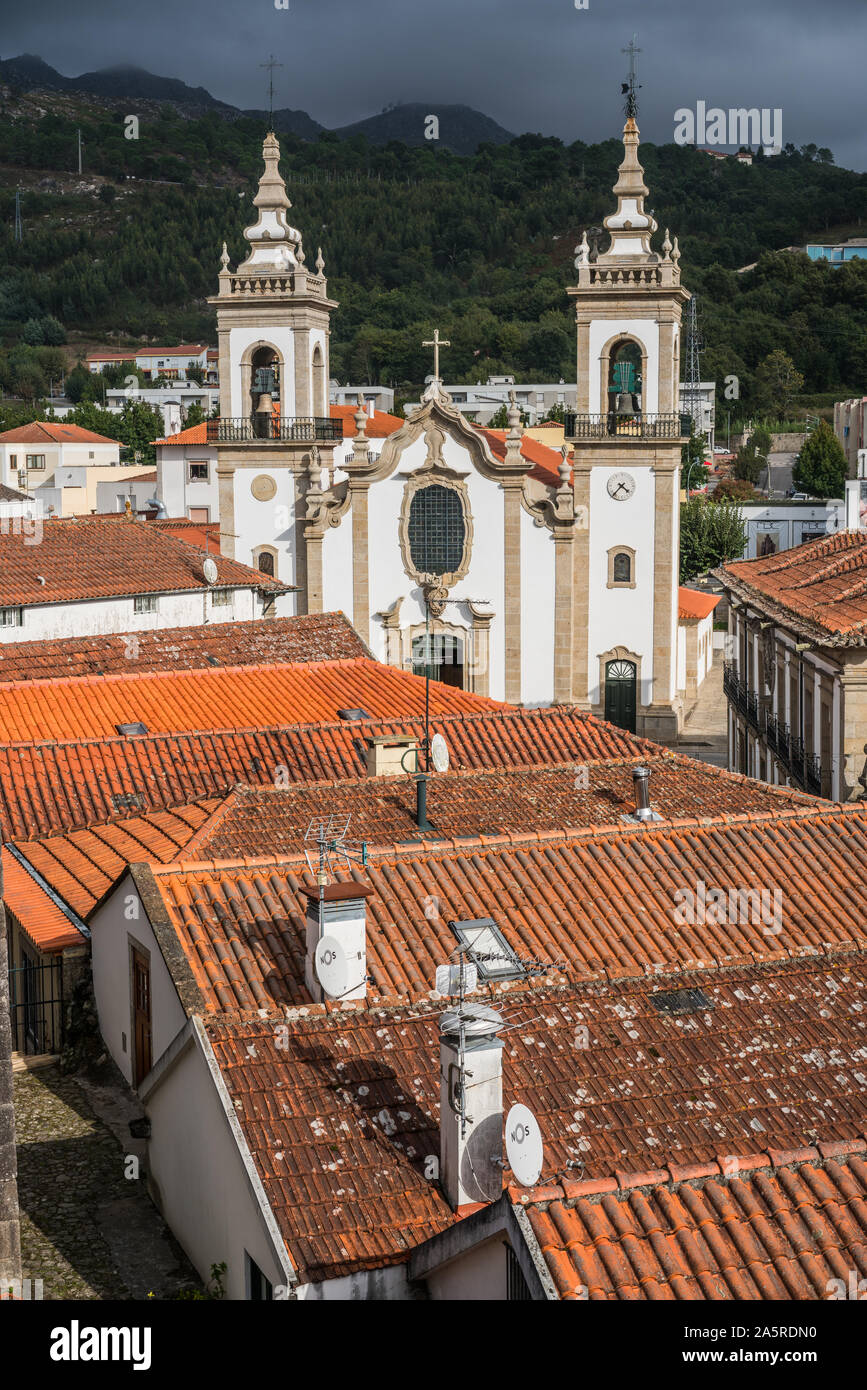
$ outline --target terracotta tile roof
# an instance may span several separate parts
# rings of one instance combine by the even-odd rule
[[[86,938],[61,909],[8,850],[2,849],[4,903],[8,914],[14,917],[38,950],[49,953],[60,951],[67,947],[84,945]]]
[[[174,535],[190,544],[198,546],[214,554],[220,554],[220,522],[197,522],[184,518],[170,518],[148,517],[149,523],[170,534]]]
[[[564,961],[572,978],[603,980],[676,970],[706,971],[713,967],[866,949],[865,890],[867,812],[859,808],[822,811],[794,807],[708,823],[696,821],[631,828],[621,825],[577,831],[544,831],[513,844],[473,838],[369,849],[367,867],[352,876],[374,889],[368,903],[368,964],[371,998],[414,1000],[428,996],[437,966],[445,963],[456,942],[448,922],[492,916],[517,954],[551,962]],[[306,899],[302,889],[311,882],[303,857],[237,859],[214,864],[180,862],[154,870],[160,892],[209,1009],[277,1007],[309,1001],[304,975]]]
[[[160,447],[179,445],[204,445],[208,444],[207,435],[207,423],[203,423],[188,427],[170,436],[154,440],[155,446]],[[216,449],[216,442],[212,445]]]
[[[834,961],[812,959],[651,980],[624,980],[610,985],[504,991],[492,1000],[505,1019],[503,1066],[504,1108],[520,1099],[534,1110],[543,1132],[545,1159],[536,1200],[546,1188],[555,1203],[588,1179],[632,1184],[640,1177],[660,1185],[652,1200],[674,1234],[688,1226],[689,1190],[663,1191],[659,1165],[724,1164],[728,1155],[750,1155],[760,1143],[780,1167],[806,1144],[858,1143],[864,1136],[863,1068],[867,1025],[859,1002],[867,979],[867,959],[858,955]],[[273,1211],[302,1279],[322,1278],[405,1260],[411,1248],[455,1221],[434,1183],[424,1177],[426,1155],[439,1154],[439,1002],[421,1009],[308,1008],[282,1017],[206,1018],[207,1033]],[[642,1241],[615,1243],[609,1234],[614,1212],[594,1204],[585,1186],[580,1211],[594,1240],[586,1283],[605,1288],[599,1261],[625,1296],[635,1280],[630,1251],[640,1260]],[[748,1286],[760,1281],[771,1235],[757,1208],[745,1205],[742,1254]],[[709,1005],[702,1014],[672,1017],[650,1002],[662,990],[700,985]],[[848,1252],[858,1252],[863,1241],[864,1211],[857,1186],[849,1186],[850,1218],[837,1227]],[[644,1234],[676,1278],[680,1270],[662,1231],[655,1241],[652,1222]],[[785,1240],[794,1238],[780,1203],[776,1279],[782,1279]],[[817,1261],[831,1248],[825,1206],[813,1250]],[[806,1244],[792,1286],[803,1289],[817,1271],[805,1268]],[[703,1239],[719,1252],[727,1248],[703,1222]],[[773,1182],[800,1196],[800,1188],[778,1173]],[[576,1028],[588,1027],[590,1046],[576,1045]],[[727,1224],[729,1213],[719,1196],[718,1219]],[[678,1258],[708,1259],[702,1247]],[[711,1211],[718,1193],[704,1189]],[[828,1186],[818,1187],[825,1200],[835,1200]]]
[[[362,642],[342,612],[266,620],[248,620],[137,632],[133,648],[129,634],[92,635],[68,638],[0,644],[0,683],[60,677],[75,677],[151,671],[266,664],[307,662],[367,655]]]
[[[12,488],[4,484],[0,484],[0,502],[16,502],[33,500],[27,494]]]
[[[59,422],[32,422],[0,433],[0,443],[97,443],[118,444],[117,440],[106,437],[73,424],[67,424]]]
[[[415,781],[406,775],[302,784],[286,789],[237,787],[187,849],[187,858],[212,859],[303,853],[305,833],[313,816],[350,813],[353,839],[379,845],[423,839],[428,843],[467,836],[513,836],[518,839],[537,831],[620,823],[635,807],[631,760],[596,762],[578,768],[571,766],[455,772],[433,776],[428,785],[427,815],[437,832],[421,834],[417,829]],[[821,805],[815,799],[787,788],[771,788],[682,756],[664,755],[643,760],[652,770],[651,791],[653,807],[667,819],[711,817],[715,819],[757,811],[775,812],[785,805]]]
[[[174,347],[140,348],[133,348],[119,352],[97,352],[88,354],[86,361],[112,360],[132,361],[139,357],[163,357],[185,355],[198,355],[206,350],[204,344],[182,344]]]
[[[423,736],[423,721],[418,717],[389,721],[324,723],[287,728],[263,727],[211,732],[58,742],[0,744],[0,820],[7,836],[17,838],[38,836],[110,819],[133,797],[132,808],[156,810],[222,792],[238,782],[273,785],[276,767],[285,768],[285,777],[292,783],[367,776],[364,755],[370,739],[377,736]],[[508,707],[499,710],[433,716],[430,729],[447,737],[453,769],[535,765],[659,753],[657,746],[571,708],[521,710]]]
[[[376,410],[373,415],[366,418],[365,432],[368,438],[383,438],[395,432],[406,424],[406,420],[388,413]],[[207,444],[207,425],[203,423],[183,430],[173,435],[154,441],[158,446],[191,445]],[[357,411],[357,406],[329,405],[329,418],[342,420],[344,438],[353,438],[356,433],[355,415]],[[279,418],[279,404],[274,411],[275,416]]]
[[[529,475],[555,488],[561,484],[558,471],[561,460],[560,452],[524,434],[522,438],[521,452],[523,456],[535,464]],[[477,431],[484,436],[494,456],[501,460],[505,459],[507,430],[494,430],[480,426],[476,426]]]
[[[827,645],[863,645],[867,639],[867,533],[859,531],[838,531],[833,534],[772,556],[731,563],[713,572],[727,588],[766,611],[783,624],[789,623]]]
[[[121,817],[109,823],[72,831],[62,836],[22,842],[16,848],[47,884],[81,917],[85,917],[131,863],[146,859],[165,864],[185,850],[190,841],[222,803],[221,798],[212,798],[170,811],[159,811],[144,815]]]
[[[374,719],[423,714],[426,682],[420,677],[365,657],[291,665],[281,664],[33,681],[28,686],[25,701],[17,684],[0,684],[0,740],[32,740],[112,737],[121,723],[143,722],[147,733],[188,732],[208,727],[226,729],[258,725],[311,723],[338,719],[340,709],[363,709]],[[498,708],[498,702],[437,682],[430,682],[430,709],[436,714]]]
[[[0,593],[5,604],[28,606],[167,592],[206,591],[209,587],[203,576],[201,551],[148,522],[115,515],[45,519],[40,545],[29,545],[27,535],[9,530],[0,549]],[[218,572],[217,587],[259,588],[274,594],[290,592],[290,588],[247,566],[221,556],[214,556]]]
[[[701,619],[706,617],[711,613],[721,600],[721,595],[703,593],[681,586],[678,591],[678,619]]]
[[[523,1207],[560,1299],[681,1300],[825,1300],[841,1278],[848,1298],[851,1270],[856,1284],[867,1272],[867,1143],[861,1139],[801,1148],[791,1163],[776,1151],[753,1152],[684,1169],[674,1165],[651,1173],[617,1174],[600,1181],[566,1182],[533,1202],[531,1193],[515,1193],[517,1206]]]

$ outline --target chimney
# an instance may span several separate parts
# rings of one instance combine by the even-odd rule
[[[648,767],[639,766],[633,769],[633,786],[635,801],[635,809],[631,819],[643,822],[662,819],[660,815],[651,807],[649,796],[649,784],[651,773]]]
[[[344,1000],[364,999],[367,993],[366,936],[366,899],[373,891],[370,887],[353,882],[325,883],[321,889],[317,887],[303,890],[307,897],[305,982],[314,1001],[324,1002],[333,998]],[[327,995],[317,977],[315,963],[315,951],[320,940],[325,936],[336,939],[342,948],[347,965],[347,983],[345,991],[339,996]]]
[[[371,398],[367,401],[367,414],[369,418],[373,418],[375,413],[375,399]]]
[[[417,760],[417,752],[414,760],[406,760],[413,763],[410,769],[403,765],[403,760],[407,754],[418,749],[418,739],[414,736],[402,736],[389,735],[373,738],[366,751],[365,758],[367,775],[372,777],[385,776],[396,776],[414,769],[414,765]]]
[[[504,1021],[494,1009],[480,1004],[464,1003],[461,1008],[445,1010],[440,1020],[440,1180],[444,1195],[454,1211],[497,1200],[503,1189],[502,1152],[503,1112],[502,1089],[502,1052],[504,1044],[497,1035]]]

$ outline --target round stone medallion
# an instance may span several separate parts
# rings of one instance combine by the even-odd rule
[[[263,501],[267,501],[271,499],[275,496],[277,489],[277,485],[273,478],[267,475],[261,474],[252,479],[251,490],[253,496],[258,500]]]

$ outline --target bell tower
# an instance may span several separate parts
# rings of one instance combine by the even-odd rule
[[[639,143],[633,73],[630,80],[623,134],[624,156],[613,191],[617,209],[603,220],[610,242],[602,253],[590,248],[586,230],[576,251],[577,284],[567,290],[575,305],[577,329],[577,409],[566,417],[566,440],[572,447],[575,506],[582,523],[575,535],[573,589],[575,614],[572,683],[576,703],[637,733],[667,742],[676,738],[682,717],[677,688],[679,529],[679,477],[683,423],[678,413],[680,315],[690,293],[680,285],[679,250],[666,234],[659,254],[650,245],[658,224],[643,205],[648,193],[638,155]]]
[[[293,518],[294,537],[263,536],[292,561],[291,572],[282,572],[279,577],[306,587],[305,536],[301,529],[307,478],[331,462],[327,452],[342,438],[342,423],[329,419],[329,323],[337,302],[328,298],[321,248],[312,270],[307,265],[300,232],[286,218],[291,205],[279,168],[280,146],[272,131],[263,143],[264,168],[253,203],[258,219],[243,232],[250,251],[233,272],[224,242],[217,295],[207,301],[216,307],[220,382],[220,420],[208,423],[208,439],[218,445],[219,514],[222,552],[250,564],[256,559],[235,544],[250,522],[237,511],[249,507],[250,484],[254,496]]]

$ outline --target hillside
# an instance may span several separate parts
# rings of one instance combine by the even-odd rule
[[[343,139],[362,134],[373,145],[384,145],[393,140],[409,146],[423,146],[427,143],[435,143],[424,134],[429,115],[435,112],[438,123],[438,143],[456,153],[463,155],[473,155],[481,143],[506,144],[516,137],[490,118],[468,106],[415,103],[394,106],[375,116],[338,128],[335,133]]]
[[[312,140],[282,136],[283,172],[309,255],[322,243],[330,291],[341,305],[333,320],[332,374],[344,380],[383,380],[408,397],[430,369],[429,352],[420,346],[436,323],[453,344],[443,359],[450,378],[483,379],[489,372],[514,371],[520,379],[572,377],[574,371],[574,325],[564,288],[574,279],[573,250],[583,228],[598,226],[612,206],[611,188],[623,150],[617,139],[593,146],[525,135],[463,158],[428,141],[415,148],[322,131]],[[205,298],[215,290],[220,246],[225,238],[234,261],[243,256],[242,236],[261,165],[262,121],[241,115],[230,121],[214,110],[190,119],[166,104],[142,102],[140,139],[124,140],[122,104],[69,90],[35,93],[0,91],[0,343],[12,350],[29,320],[51,314],[66,327],[71,347],[162,339],[215,341],[215,321]],[[740,378],[734,417],[751,409],[756,368],[777,347],[792,356],[810,394],[862,392],[867,378],[867,263],[834,269],[776,249],[826,234],[864,235],[867,230],[867,176],[818,163],[795,150],[745,166],[713,160],[689,147],[643,145],[640,149],[656,219],[680,238],[684,283],[699,295],[705,344],[702,375]],[[12,241],[15,186],[22,187],[24,242]],[[14,388],[14,370],[0,357],[0,387]],[[84,176],[75,175],[78,128],[85,144]]]

